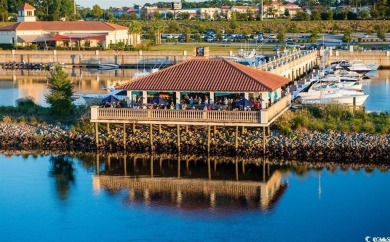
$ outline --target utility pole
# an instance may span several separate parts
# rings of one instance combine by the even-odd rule
[[[261,15],[260,20],[263,21],[263,16],[264,12],[263,7],[264,7],[263,0],[261,0]]]

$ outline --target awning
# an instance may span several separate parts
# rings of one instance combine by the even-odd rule
[[[17,41],[20,42],[32,43],[37,42],[43,42],[47,41],[52,37],[49,35],[22,35],[17,37]]]
[[[72,41],[89,40],[96,40],[103,41],[106,39],[106,35],[66,35],[54,34],[56,35],[52,36],[50,40],[55,41]]]

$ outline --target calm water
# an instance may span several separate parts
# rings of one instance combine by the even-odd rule
[[[45,99],[45,95],[47,92],[46,78],[47,72],[41,72],[31,71],[29,72],[0,70],[0,96],[3,98],[0,105],[7,106],[14,106],[17,99],[29,96],[33,97],[36,103],[46,106]],[[138,71],[129,69],[102,72],[87,70],[73,70],[65,69],[69,72],[69,77],[75,84],[75,92],[80,93],[106,93],[101,87],[107,87],[128,82],[134,73]],[[390,70],[380,70],[373,73],[372,79],[364,82],[363,89],[369,96],[365,105],[367,111],[385,111],[390,112]]]
[[[124,157],[98,157],[87,157],[81,158],[42,156],[0,155],[0,241],[187,241],[364,241],[365,236],[390,236],[388,203],[390,199],[390,173],[386,171],[343,168],[327,169],[323,168],[311,169],[304,166],[288,166],[243,164],[234,160],[181,157],[179,168],[177,158],[128,156]],[[247,189],[246,195],[237,195],[230,187]],[[261,200],[258,195],[259,188],[267,191]],[[169,187],[180,182],[185,184],[180,189]],[[256,192],[249,191],[252,186],[258,187]],[[161,184],[156,190],[153,185]]]

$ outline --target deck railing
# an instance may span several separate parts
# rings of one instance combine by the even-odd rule
[[[127,121],[143,121],[166,122],[217,123],[230,123],[253,124],[266,124],[276,116],[285,110],[291,103],[291,95],[288,94],[276,102],[267,109],[265,109],[258,111],[231,111],[209,110],[180,110],[158,109],[142,109],[120,108],[101,108],[97,106],[91,107],[91,122],[101,122],[116,121],[120,122]]]

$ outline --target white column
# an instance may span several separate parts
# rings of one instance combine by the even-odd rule
[[[143,104],[147,104],[147,91],[142,91],[142,102]]]
[[[276,90],[278,99],[280,99],[282,95],[280,94],[282,94],[282,90],[283,89],[279,88]]]
[[[244,94],[244,98],[248,100],[249,100],[249,93],[245,92]]]
[[[271,92],[271,105],[274,101],[274,92]]]
[[[181,98],[180,100],[181,96],[181,92],[177,91],[176,94],[176,105],[179,104],[180,104]]]
[[[215,102],[215,93],[214,92],[210,92],[209,95],[210,95],[209,100],[210,105],[213,105]]]
[[[127,105],[135,103],[134,102],[132,96],[132,91],[131,90],[127,90],[126,101],[127,101]]]
[[[266,109],[267,108],[268,98],[268,93],[266,92],[262,92],[261,95],[261,101],[262,99],[261,103],[261,107],[262,109]]]

